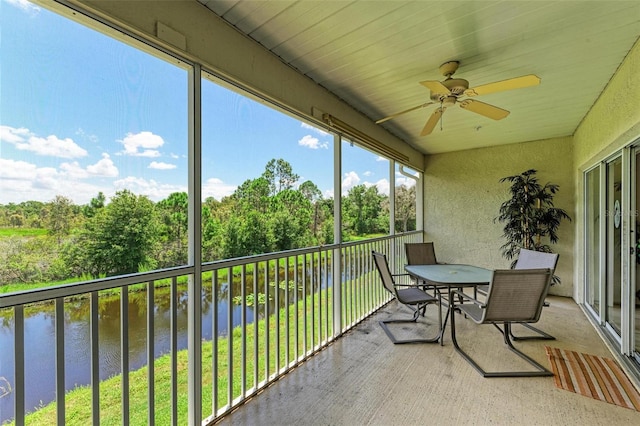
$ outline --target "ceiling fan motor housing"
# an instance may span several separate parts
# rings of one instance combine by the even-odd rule
[[[452,100],[447,98],[453,98],[452,106],[455,102],[455,99],[459,96],[463,94],[465,90],[469,89],[469,83],[467,80],[458,78],[449,78],[441,82],[450,92],[449,94],[443,93],[438,93],[431,91],[430,97],[432,101],[442,102],[444,103]]]

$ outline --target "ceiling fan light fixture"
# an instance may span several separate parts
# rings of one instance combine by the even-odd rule
[[[451,96],[447,96],[442,99],[441,102],[442,106],[446,107],[450,107],[454,106],[457,100],[457,97],[452,95]]]

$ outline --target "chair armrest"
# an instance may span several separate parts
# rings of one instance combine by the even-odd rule
[[[402,273],[400,274],[390,274],[394,277],[408,276],[412,276],[410,274],[406,273]]]
[[[403,283],[394,283],[394,286],[397,287],[416,287],[417,285],[418,284],[412,283],[405,284]],[[399,274],[391,274],[391,276],[395,278],[398,277],[411,277],[411,274],[406,273],[403,273]]]
[[[477,305],[481,308],[485,308],[486,304],[466,294],[461,290],[453,290],[451,291],[452,295],[455,294],[460,298],[473,303]],[[455,304],[455,298],[452,297],[453,301],[452,303]]]

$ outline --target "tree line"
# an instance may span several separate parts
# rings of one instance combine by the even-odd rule
[[[78,277],[86,279],[130,273],[186,264],[188,256],[188,194],[178,191],[155,203],[145,195],[137,195],[128,190],[117,191],[108,203],[102,192],[85,205],[75,205],[69,198],[59,195],[49,202],[30,201],[0,205],[0,228],[12,228],[7,237],[0,238],[0,284],[58,281]],[[232,195],[220,199],[208,198],[202,202],[202,259],[210,261],[333,243],[333,198],[324,198],[318,187],[311,181],[305,181],[296,187],[299,177],[284,159],[272,159],[267,163],[261,176],[244,181]],[[373,186],[357,185],[342,197],[342,237],[345,242],[354,237],[389,233],[389,198]],[[415,189],[402,186],[396,189],[396,230],[403,231],[415,230]],[[45,230],[43,236],[26,238],[16,231],[22,228]]]

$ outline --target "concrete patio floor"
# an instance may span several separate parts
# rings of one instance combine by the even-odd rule
[[[410,316],[409,311],[393,301],[353,330],[301,365],[219,422],[228,425],[484,425],[640,425],[640,412],[620,407],[556,388],[552,377],[534,378],[483,378],[453,349],[448,326],[443,347],[438,344],[393,345],[378,324],[381,319]],[[517,342],[516,346],[550,369],[545,352],[545,345],[614,358],[577,304],[570,298],[548,297],[551,306],[544,309],[539,326],[556,337],[555,341],[533,341]],[[456,325],[459,344],[486,369],[516,369],[527,368],[516,355],[506,349],[501,334],[491,326],[480,326],[458,315]],[[428,335],[435,330],[436,309],[429,307],[430,312],[420,325],[407,324],[391,325],[398,335]]]

